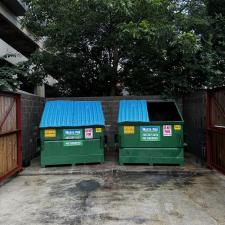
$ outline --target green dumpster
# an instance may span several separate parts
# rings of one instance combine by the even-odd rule
[[[121,100],[119,108],[118,124],[119,134],[118,136],[119,140],[119,162],[121,165],[131,163],[145,163],[150,165],[159,164],[174,164],[183,165],[184,161],[184,157],[183,128],[183,124],[184,122],[175,102],[169,101],[148,102],[144,100]]]
[[[50,165],[71,164],[73,165],[83,163],[98,163],[104,162],[104,127],[105,123],[101,103],[97,101],[48,101],[46,104],[42,117],[40,125],[41,149],[41,166],[44,167]]]

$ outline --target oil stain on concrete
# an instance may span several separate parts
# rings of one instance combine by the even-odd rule
[[[174,224],[193,225],[225,225],[225,178],[216,173],[207,173],[203,174],[191,173],[184,173],[154,174],[150,172],[131,172],[113,171],[109,172],[92,174],[33,176],[24,176],[18,177],[0,188],[0,224],[5,225],[39,225],[43,224],[60,225],[133,225],[137,224],[150,225]]]

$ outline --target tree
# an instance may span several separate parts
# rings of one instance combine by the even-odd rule
[[[213,29],[207,11],[207,6],[204,0],[82,0],[66,0],[62,1],[54,0],[49,1],[43,0],[26,0],[28,11],[24,23],[36,36],[45,41],[43,50],[35,53],[29,62],[28,69],[32,68],[30,75],[39,80],[49,75],[58,80],[58,88],[63,95],[77,95],[81,96],[100,95],[116,95],[121,94],[122,90],[127,89],[130,94],[181,94],[220,82],[225,80],[221,75],[223,68],[216,68],[220,56],[214,51],[211,36],[208,31]]]
[[[19,80],[18,82],[18,75],[22,73],[21,72],[16,66],[12,67],[5,66],[1,67],[0,68],[0,90],[9,90],[13,91],[14,90],[21,84]]]
[[[225,6],[223,1],[215,0],[208,0],[207,8],[207,12],[210,17],[209,19],[210,27],[210,32],[211,54],[211,62],[214,74],[209,78],[209,85],[213,87],[217,86],[218,84],[223,85],[225,85]]]
[[[208,0],[207,5],[207,10],[209,15],[213,17],[215,17],[216,13],[218,16],[218,14],[222,14],[220,15],[225,16],[225,8],[224,1],[222,0]]]

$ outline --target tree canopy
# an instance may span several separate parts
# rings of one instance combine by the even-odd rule
[[[43,49],[37,52],[23,65],[23,69],[29,70],[29,79],[38,82],[49,75],[58,80],[57,87],[63,95],[89,96],[94,95],[120,95],[123,91],[127,91],[131,94],[167,94],[171,95],[182,94],[201,88],[225,84],[224,68],[225,26],[225,7],[220,0],[108,0],[26,0],[28,8],[24,23],[38,39],[43,39]]]
[[[1,68],[0,66],[0,90],[11,90],[11,91],[17,88],[21,83],[18,79],[18,75],[21,75],[24,73],[21,74],[21,70],[19,68],[15,67],[2,66]]]

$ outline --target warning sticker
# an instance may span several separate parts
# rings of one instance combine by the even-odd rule
[[[160,126],[146,126],[144,127],[140,127],[140,141],[160,141]]]
[[[91,128],[86,128],[85,131],[85,139],[93,139],[93,129]]]
[[[124,134],[134,134],[135,132],[135,127],[133,126],[124,126]]]
[[[82,130],[78,129],[66,129],[68,130],[63,130],[63,138],[66,139],[82,139],[83,135],[83,134]]]
[[[46,129],[44,132],[44,137],[48,138],[52,138],[56,137],[56,130],[54,129]]]
[[[170,125],[163,125],[163,136],[170,137],[168,136],[172,136],[172,126]]]
[[[102,128],[96,128],[96,133],[101,133],[102,132]]]
[[[178,131],[182,129],[182,126],[180,125],[174,125],[174,130]]]
[[[64,141],[63,145],[64,143],[64,147],[78,146],[82,146],[83,145],[83,141]]]

